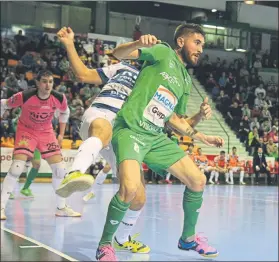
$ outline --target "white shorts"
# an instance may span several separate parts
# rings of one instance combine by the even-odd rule
[[[115,113],[109,110],[95,107],[89,107],[84,113],[82,119],[79,132],[80,136],[83,141],[87,139],[88,137],[88,131],[91,124],[95,119],[100,118],[105,119],[110,122],[112,126],[116,115]],[[115,177],[117,173],[116,160],[116,159],[111,143],[108,146],[100,151],[100,155],[107,161],[110,166],[112,170],[112,173]]]
[[[233,171],[233,172],[237,172],[241,171],[241,168],[239,167],[230,167],[229,169]]]

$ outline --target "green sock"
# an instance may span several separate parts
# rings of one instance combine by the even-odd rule
[[[186,186],[185,189],[183,199],[184,220],[184,223],[183,230],[181,238],[185,240],[189,237],[195,235],[195,226],[196,226],[199,214],[199,210],[202,204],[203,200],[202,196],[204,192],[194,192],[189,189]]]
[[[130,205],[130,203],[126,203],[121,200],[120,199],[118,193],[116,193],[116,194],[112,199],[109,205],[105,224],[103,232],[101,239],[98,246],[102,246],[107,244],[111,244],[113,236],[117,230],[120,222],[121,222],[124,216]]]
[[[32,168],[28,174],[26,180],[26,181],[24,185],[23,190],[28,189],[31,184],[35,178],[38,174],[38,169]]]

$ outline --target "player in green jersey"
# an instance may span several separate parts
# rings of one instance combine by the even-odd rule
[[[179,248],[185,250],[193,250],[206,257],[214,257],[218,255],[218,250],[208,245],[207,241],[195,232],[195,228],[202,203],[202,197],[206,179],[190,158],[162,132],[166,124],[185,136],[189,136],[211,146],[221,147],[225,141],[220,137],[205,135],[192,128],[201,120],[202,115],[196,115],[189,119],[185,119],[186,108],[191,88],[191,78],[186,69],[186,64],[196,65],[202,52],[205,40],[204,33],[199,25],[187,24],[177,27],[174,38],[176,47],[173,51],[167,43],[158,43],[156,37],[150,35],[144,36],[137,41],[120,45],[114,51],[113,55],[119,59],[137,59],[145,61],[142,69],[136,81],[134,89],[126,102],[118,113],[114,126],[112,144],[116,155],[119,173],[120,185],[119,190],[110,202],[103,233],[96,254],[96,259],[100,261],[116,261],[115,252],[111,245],[113,236],[129,207],[145,201],[145,189],[143,180],[140,173],[140,166],[143,161],[155,172],[160,173],[166,170],[178,178],[186,185],[183,199],[184,221],[183,231],[178,243]]]

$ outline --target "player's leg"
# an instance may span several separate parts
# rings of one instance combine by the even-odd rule
[[[219,184],[219,179],[218,181],[219,177],[219,171],[216,170],[215,173],[215,184]]]
[[[96,254],[96,259],[102,261],[116,261],[114,250],[111,245],[113,236],[116,232],[120,223],[123,219],[132,202],[136,196],[138,191],[141,186],[141,178],[140,165],[148,149],[148,144],[152,141],[146,141],[143,137],[139,137],[137,134],[126,128],[125,124],[119,122],[115,125],[112,143],[117,161],[119,165],[119,178],[120,186],[119,190],[112,199],[109,205],[105,224],[102,236]]]
[[[32,164],[32,168],[28,171],[28,173],[26,177],[26,181],[23,187],[20,192],[24,195],[30,197],[34,197],[30,188],[29,188],[35,178],[37,177],[38,173],[41,163],[41,156],[40,152],[36,149],[34,152],[34,155],[32,161],[31,159]]]
[[[230,167],[229,170],[229,184],[233,185],[234,183],[234,177],[233,176],[234,172],[237,172],[238,168],[234,167]]]
[[[215,184],[213,181],[214,178],[216,174],[216,169],[212,167],[208,166],[206,169],[206,172],[210,172],[210,176],[209,181],[210,184]]]
[[[2,185],[1,200],[1,220],[6,219],[5,212],[5,208],[11,192],[12,192],[21,174],[23,173],[27,159],[32,157],[37,144],[37,142],[33,135],[26,131],[25,129],[18,127],[17,129],[14,149],[13,156],[13,161],[9,170],[4,180]]]
[[[245,176],[244,168],[243,167],[239,167],[240,177],[240,182],[239,180],[240,185],[245,185],[246,183],[244,181],[244,174]]]
[[[37,148],[41,153],[42,158],[47,161],[52,171],[52,185],[55,192],[59,186],[67,173],[64,162],[62,158],[61,150],[59,146],[56,138],[54,132],[42,134],[41,133]],[[81,215],[80,213],[73,211],[70,207],[66,205],[66,199],[57,195],[56,196],[56,203],[57,207],[55,215],[57,216],[61,216],[80,217]]]
[[[103,184],[106,178],[108,173],[111,169],[110,165],[106,162],[104,166],[102,168],[98,173],[92,186],[91,191],[84,196],[83,199],[86,202],[95,197],[95,193],[98,188]]]
[[[162,136],[160,140],[153,142],[153,148],[146,156],[144,160],[147,165],[155,171],[159,172],[165,169],[180,180],[185,186],[183,199],[184,221],[184,225],[182,234],[179,240],[178,247],[184,250],[193,250],[199,253],[201,256],[214,257],[218,255],[218,251],[214,248],[208,245],[208,243],[196,233],[196,226],[200,210],[203,200],[203,192],[206,182],[206,178],[196,165],[183,151],[183,150],[174,144],[166,137]]]
[[[91,164],[94,164],[100,152],[104,147],[108,146],[111,140],[112,134],[112,128],[111,121],[115,118],[115,114],[108,110],[103,110],[91,107],[86,110],[83,117],[82,122],[80,129],[80,135],[83,141],[78,150],[73,163],[70,169],[69,175],[64,179],[62,183],[57,192],[60,195],[66,197],[77,191],[83,191],[90,188],[94,181],[93,177],[88,175],[84,175],[84,174]]]
[[[150,252],[150,247],[135,239],[140,234],[130,235],[141,213],[146,200],[144,175],[142,171],[141,180],[141,184],[137,191],[136,195],[121,222],[114,238],[113,245],[116,251],[127,251],[129,252],[145,254]]]
[[[95,162],[100,152],[104,147],[108,146],[111,140],[112,134],[112,126],[110,122],[111,118],[115,117],[115,114],[107,110],[104,111],[93,107],[89,107],[85,112],[82,119],[82,123],[80,129],[80,135],[83,141],[78,150],[71,168],[70,167],[70,172],[79,171],[84,174],[91,164]]]

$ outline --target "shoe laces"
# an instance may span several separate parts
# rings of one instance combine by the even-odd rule
[[[198,233],[195,238],[195,241],[199,244],[206,244],[208,242],[208,238],[201,232],[202,233]]]
[[[130,242],[135,245],[140,246],[144,245],[139,241],[135,240],[140,234],[141,233],[137,233],[135,234],[131,237],[130,235],[129,238],[129,242]]]

